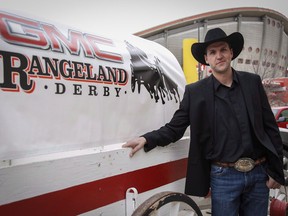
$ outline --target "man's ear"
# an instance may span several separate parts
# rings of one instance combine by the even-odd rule
[[[231,52],[232,58],[233,60],[234,53],[232,48],[230,50]]]
[[[207,56],[205,54],[204,57],[206,64],[210,65],[209,64],[207,58]]]

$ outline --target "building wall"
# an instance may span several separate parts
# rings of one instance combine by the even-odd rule
[[[156,32],[148,36],[144,36],[144,38],[154,41],[168,48],[176,57],[181,65],[183,64],[182,43],[185,38],[196,38],[200,41],[204,41],[204,36],[209,29],[217,27],[221,27],[228,35],[233,32],[238,31],[242,33],[245,41],[242,53],[233,61],[232,66],[237,70],[242,70],[258,74],[260,75],[262,79],[274,77],[280,77],[287,76],[288,56],[288,39],[287,32],[285,32],[285,26],[288,22],[287,17],[284,21],[272,14],[274,18],[268,15],[250,16],[246,16],[244,12],[243,14],[224,15],[217,19],[208,17],[195,20],[179,27],[168,26],[161,32]],[[209,68],[205,68],[205,70],[201,71],[202,77],[209,75]]]

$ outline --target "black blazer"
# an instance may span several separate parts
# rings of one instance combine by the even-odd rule
[[[214,94],[212,76],[186,86],[183,98],[178,109],[169,123],[157,130],[152,131],[143,135],[146,139],[147,143],[144,147],[145,152],[149,151],[157,146],[164,146],[177,141],[182,137],[188,126],[190,126],[190,145],[188,157],[188,162],[186,178],[185,193],[190,195],[199,196],[204,196],[208,194],[210,186],[210,162],[204,158],[207,148],[213,148],[214,112]],[[278,127],[271,109],[259,75],[246,72],[234,71],[239,81],[248,112],[248,115],[253,129],[258,140],[267,150],[267,174],[283,185],[284,184],[283,161],[283,146]]]

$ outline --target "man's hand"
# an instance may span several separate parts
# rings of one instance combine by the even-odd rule
[[[132,148],[132,149],[129,155],[131,157],[138,151],[143,148],[146,143],[146,139],[143,137],[140,137],[130,140],[123,145],[121,146],[125,148],[128,147]]]
[[[267,182],[266,183],[267,187],[270,189],[278,189],[282,186],[272,178],[269,176],[269,178]]]

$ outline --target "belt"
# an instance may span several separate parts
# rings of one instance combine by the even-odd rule
[[[241,172],[248,172],[252,170],[255,166],[260,164],[266,161],[266,158],[264,157],[261,158],[254,161],[253,159],[249,158],[242,158],[238,159],[235,163],[217,162],[214,162],[212,163],[222,167],[232,167]]]

